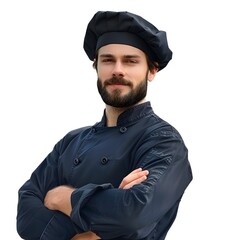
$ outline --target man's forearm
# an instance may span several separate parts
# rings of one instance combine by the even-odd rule
[[[63,185],[64,186],[59,186],[47,192],[47,193],[44,200],[44,204],[48,209],[52,210],[56,210],[60,211],[68,216],[70,216],[72,210],[71,201],[71,195],[72,193],[75,189],[71,187]]]
[[[49,191],[46,195],[44,200],[44,204],[48,209],[52,210],[56,210],[60,211],[65,214],[65,215],[70,216],[72,210],[71,201],[71,195],[72,193],[75,189],[71,187],[63,185],[64,186],[59,186]],[[141,168],[139,168],[133,171],[125,177],[123,179],[119,186],[119,188],[124,189],[128,189],[137,184],[139,184],[145,180],[146,180],[147,176],[150,173],[146,170],[142,170]],[[80,233],[82,234],[77,234],[70,240],[93,240],[102,239],[94,233],[89,231],[90,232]]]
[[[72,210],[71,201],[71,195],[72,193],[75,189],[71,187],[63,185],[52,189],[52,190],[48,191],[45,197],[44,202],[45,207],[46,207],[51,210],[57,210],[62,212],[68,216],[70,216]],[[126,189],[128,189],[137,184],[139,184],[147,178],[148,172],[147,170],[143,170],[139,168],[133,171],[124,178],[120,184],[119,188]]]

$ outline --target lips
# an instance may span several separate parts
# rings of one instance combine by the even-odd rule
[[[107,84],[107,86],[129,86],[129,84],[122,84],[118,83],[114,83],[112,84]]]

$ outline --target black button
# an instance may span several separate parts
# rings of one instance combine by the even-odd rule
[[[121,133],[125,133],[127,130],[127,128],[125,127],[121,127],[120,130]]]
[[[107,157],[102,157],[101,162],[103,165],[107,164],[108,160],[109,161]]]
[[[78,165],[80,163],[80,159],[76,158],[74,160],[74,165]]]
[[[96,128],[94,127],[93,126],[91,130],[93,134],[94,133],[96,132]]]

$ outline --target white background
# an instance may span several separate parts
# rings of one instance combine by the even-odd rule
[[[239,160],[240,119],[239,114],[239,57],[240,53],[239,14],[238,1],[204,0],[165,0],[125,0],[118,1],[110,0],[66,1],[2,0],[0,4],[0,120],[0,153],[1,159],[0,190],[1,236],[6,236],[5,239],[19,239],[16,230],[17,190],[29,178],[31,173],[52,149],[55,143],[69,131],[82,126],[91,125],[100,120],[104,106],[97,92],[95,71],[83,50],[83,39],[88,22],[97,10],[126,10],[141,15],[159,28],[167,32],[169,45],[173,52],[173,59],[165,69],[157,74],[156,78],[149,86],[148,98],[157,114],[177,128],[182,135],[189,150],[189,158],[192,165],[194,180],[186,191],[181,203],[177,218],[167,237],[168,240],[211,240],[219,239],[240,240],[239,224],[240,204],[239,191],[240,187]]]

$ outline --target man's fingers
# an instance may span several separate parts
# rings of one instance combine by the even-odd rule
[[[98,237],[95,233],[88,231],[90,232],[86,232],[79,234],[75,235],[71,240],[97,240],[102,238]]]
[[[143,171],[142,170],[142,168],[138,168],[132,171],[132,172],[127,175],[128,176],[135,173]]]
[[[147,176],[143,176],[139,178],[123,186],[122,189],[128,189],[134,186],[135,185],[139,184],[147,179]]]
[[[119,187],[119,188],[126,189],[132,187],[132,186],[140,183],[145,180],[146,180],[146,178],[149,173],[149,171],[147,170],[143,170],[140,168],[137,169],[133,171],[124,178],[121,183]]]

